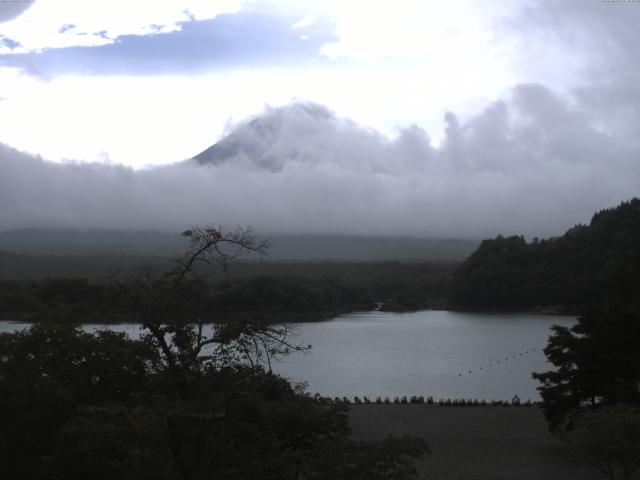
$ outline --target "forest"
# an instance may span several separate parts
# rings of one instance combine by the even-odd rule
[[[272,317],[277,320],[305,320],[331,317],[344,312],[373,309],[376,302],[382,303],[382,309],[407,310],[443,306],[448,302],[450,280],[456,265],[452,263],[430,263],[406,264],[395,262],[373,263],[264,263],[246,262],[233,264],[226,279],[219,271],[209,276],[211,268],[199,269],[201,275],[182,284],[181,308],[196,311],[202,316],[212,318],[221,314],[241,312],[263,317]],[[73,322],[91,321],[107,323],[130,320],[135,312],[131,302],[114,283],[111,275],[103,277],[39,278],[0,281],[0,317],[9,319],[40,320],[58,318]],[[144,264],[139,258],[140,266],[130,265],[121,271],[123,279],[129,276]],[[171,263],[165,259],[158,263],[161,269]],[[40,264],[37,268],[41,271],[47,270]]]
[[[483,241],[476,251],[456,269],[451,285],[451,299],[456,306],[468,308],[494,308],[531,309],[536,307],[559,306],[564,307],[564,311],[578,313],[582,307],[603,302],[611,288],[621,291],[640,292],[640,199],[635,198],[614,208],[606,209],[594,214],[589,225],[578,225],[570,229],[563,236],[540,240],[536,238],[528,242],[521,236],[499,237]]]

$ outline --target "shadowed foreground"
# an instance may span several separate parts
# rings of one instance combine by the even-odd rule
[[[425,456],[418,466],[419,478],[434,480],[497,480],[508,479],[531,480],[596,480],[606,478],[590,466],[569,461],[559,453],[559,442],[549,433],[542,413],[538,408],[488,407],[441,407],[433,405],[393,405],[364,404],[351,406],[350,421],[355,439],[376,439],[388,434],[408,434],[422,437],[430,443],[431,454]]]

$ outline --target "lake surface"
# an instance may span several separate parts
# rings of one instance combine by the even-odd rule
[[[333,396],[361,396],[432,395],[436,398],[467,398],[510,399],[515,393],[523,399],[538,399],[537,382],[531,378],[531,372],[549,370],[552,366],[547,363],[542,350],[546,346],[552,324],[569,326],[575,323],[574,317],[544,316],[525,314],[469,313],[428,310],[408,313],[366,312],[341,315],[329,321],[294,324],[296,332],[295,342],[314,346],[310,352],[293,354],[274,364],[274,369],[294,382],[308,381],[310,392]],[[112,330],[124,331],[135,337],[139,331],[138,325],[109,325]],[[24,324],[0,321],[0,332],[23,328]],[[101,328],[97,325],[86,325],[87,329]]]

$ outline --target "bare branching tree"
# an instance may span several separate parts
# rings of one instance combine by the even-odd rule
[[[220,360],[229,363],[247,363],[253,373],[259,368],[266,367],[268,374],[272,373],[272,362],[274,358],[296,352],[304,352],[311,348],[311,344],[307,346],[298,345],[292,341],[293,332],[286,324],[274,325],[250,319],[243,319],[237,318],[233,320],[216,324],[216,330],[215,339],[217,347],[213,356],[208,358]]]
[[[113,281],[121,293],[127,296],[133,304],[143,328],[147,331],[147,338],[156,344],[162,353],[166,368],[173,374],[179,385],[187,381],[191,373],[208,363],[213,364],[240,362],[248,363],[252,371],[263,364],[270,373],[273,357],[307,349],[290,343],[290,331],[286,325],[274,325],[246,318],[218,319],[208,328],[198,308],[191,312],[185,305],[184,299],[189,282],[201,280],[198,265],[218,265],[227,275],[231,263],[248,254],[266,255],[270,241],[258,239],[251,228],[238,227],[230,232],[222,226],[196,226],[183,232],[182,236],[189,240],[189,247],[183,256],[174,260],[169,266],[156,263],[149,264],[135,274],[124,279],[115,277]]]

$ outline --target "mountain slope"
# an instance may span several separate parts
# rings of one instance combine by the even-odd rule
[[[616,207],[596,212],[588,226],[580,225],[573,227],[562,236],[528,243],[521,237],[501,237],[483,241],[480,246],[457,270],[453,282],[453,301],[460,306],[501,307],[526,307],[562,305],[574,308],[604,300],[609,292],[614,290],[618,296],[622,295],[629,301],[638,301],[640,289],[640,199],[635,198]]]
[[[478,242],[472,240],[344,235],[272,235],[268,259],[272,261],[460,261],[467,257],[477,246]],[[183,237],[176,233],[146,231],[74,230],[20,229],[0,232],[0,250],[22,254],[88,255],[156,255],[163,256],[179,254],[185,251],[188,246]]]

